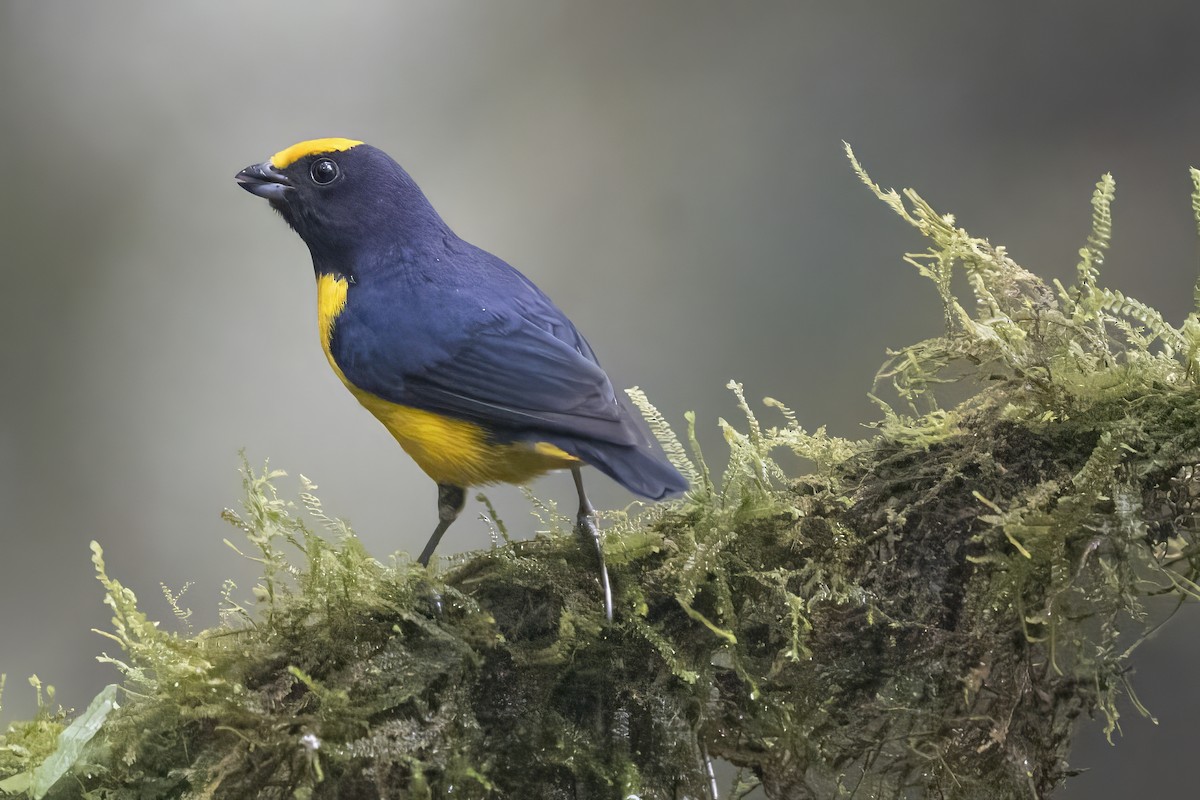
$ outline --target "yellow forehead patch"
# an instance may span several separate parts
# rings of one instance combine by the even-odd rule
[[[344,151],[364,143],[360,141],[343,138],[320,138],[297,143],[274,154],[270,160],[271,164],[277,169],[284,169],[293,163],[304,157],[315,154],[342,151]]]

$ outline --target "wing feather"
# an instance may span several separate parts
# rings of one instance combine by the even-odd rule
[[[539,293],[525,296],[522,307],[511,307],[460,329],[453,342],[442,336],[436,357],[413,363],[402,331],[373,330],[371,337],[335,336],[335,356],[349,381],[388,401],[475,422],[513,439],[536,439],[538,434],[563,434],[623,445],[644,445],[648,440],[619,399],[589,345],[564,315]],[[372,351],[368,357],[342,352],[356,341],[372,342]]]

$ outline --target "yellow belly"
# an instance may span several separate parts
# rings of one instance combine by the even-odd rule
[[[522,483],[547,471],[579,465],[578,459],[550,444],[542,442],[501,444],[490,442],[487,431],[477,425],[408,406],[395,404],[351,384],[331,355],[330,343],[336,319],[345,306],[348,286],[344,278],[322,274],[318,279],[318,321],[321,344],[331,368],[354,395],[388,430],[424,472],[437,482],[462,487],[500,482]]]
[[[522,483],[545,472],[578,464],[578,460],[558,448],[546,443],[520,443],[500,444],[489,442],[486,431],[480,426],[411,407],[394,404],[347,384],[352,393],[388,430],[422,470],[437,482],[464,487],[499,482]]]

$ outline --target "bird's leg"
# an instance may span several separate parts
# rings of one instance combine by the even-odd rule
[[[445,532],[455,520],[465,505],[465,491],[463,487],[446,484],[438,484],[438,510],[439,522],[417,561],[423,566],[427,566],[440,540]]]
[[[599,566],[599,575],[604,597],[606,619],[611,622],[613,618],[613,607],[612,594],[594,507],[590,504],[583,487],[580,467],[573,467],[572,472],[580,503],[577,518],[576,532],[583,539],[594,546]]]
[[[465,504],[465,491],[463,487],[438,483],[438,510],[439,522],[417,561],[423,566],[427,566],[444,533],[456,519]],[[443,614],[443,602],[441,594],[435,588],[431,588],[427,599],[434,616],[440,618]]]

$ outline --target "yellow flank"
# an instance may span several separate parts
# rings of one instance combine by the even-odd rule
[[[557,447],[546,442],[497,444],[489,441],[487,432],[478,425],[408,406],[392,403],[350,383],[334,359],[330,347],[334,326],[347,301],[348,284],[345,278],[323,273],[318,279],[318,326],[322,348],[333,371],[354,395],[391,433],[422,470],[437,482],[462,487],[500,482],[522,483],[547,471],[577,465],[581,461]]]
[[[347,150],[364,143],[359,141],[342,138],[320,138],[297,143],[274,154],[270,160],[271,164],[277,169],[284,169],[300,159],[312,154],[335,152]]]

